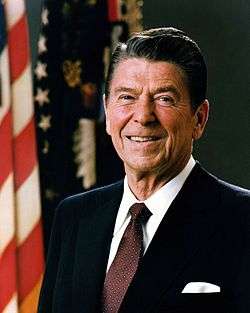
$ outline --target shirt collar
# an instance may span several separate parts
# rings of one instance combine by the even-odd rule
[[[177,195],[195,165],[195,159],[191,156],[187,164],[184,168],[178,175],[168,182],[144,201],[139,201],[132,192],[129,187],[127,179],[127,176],[125,176],[124,183],[124,190],[122,199],[119,210],[117,216],[116,223],[114,231],[114,236],[118,230],[121,228],[128,215],[129,208],[136,202],[144,202],[147,207],[153,215],[155,214],[160,215],[163,217],[174,199]]]

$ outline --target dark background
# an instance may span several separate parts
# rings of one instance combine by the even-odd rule
[[[211,109],[209,122],[204,136],[195,146],[194,156],[209,170],[229,182],[250,188],[250,121],[250,29],[250,0],[244,0],[160,0],[145,0],[143,10],[144,28],[167,26],[173,26],[181,29],[188,33],[198,43],[204,54],[208,67],[208,97]],[[40,18],[41,0],[26,0],[31,34],[31,44],[33,65],[36,58],[36,44],[39,30]]]

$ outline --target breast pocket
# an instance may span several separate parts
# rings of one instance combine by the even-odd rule
[[[225,298],[222,293],[218,292],[219,293],[197,293],[193,294],[189,293],[184,293],[174,296],[168,297],[165,295],[156,311],[152,311],[155,313],[232,313]]]

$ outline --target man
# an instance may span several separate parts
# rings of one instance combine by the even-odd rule
[[[60,204],[55,219],[47,265],[39,306],[39,313],[117,312],[122,313],[198,312],[250,313],[250,192],[228,184],[207,173],[191,156],[193,141],[201,137],[208,118],[209,104],[206,98],[206,65],[197,44],[179,30],[172,28],[159,28],[136,34],[125,44],[120,44],[114,52],[107,79],[105,102],[107,131],[111,136],[115,149],[124,163],[126,175],[125,180],[112,185],[68,198]]]

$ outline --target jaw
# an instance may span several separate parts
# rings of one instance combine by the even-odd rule
[[[188,162],[190,156],[183,157],[178,160],[174,164],[169,160],[165,159],[165,163],[159,162],[161,158],[159,155],[159,159],[154,159],[155,164],[151,162],[150,166],[148,161],[152,161],[152,157],[148,160],[144,157],[138,159],[137,162],[124,162],[126,175],[127,175],[129,187],[137,198],[139,200],[143,201],[146,199],[180,173]]]
[[[154,141],[150,141],[130,143],[130,145],[124,145],[123,148],[124,148],[123,152],[120,156],[125,164],[125,170],[127,174],[132,173],[140,179],[142,177],[158,177],[166,182],[174,177],[184,168],[188,161],[191,155],[192,151],[192,146],[184,144],[183,149],[179,151],[174,149],[173,150],[174,144],[165,138],[164,140],[162,139]],[[133,148],[132,150],[131,145]]]

